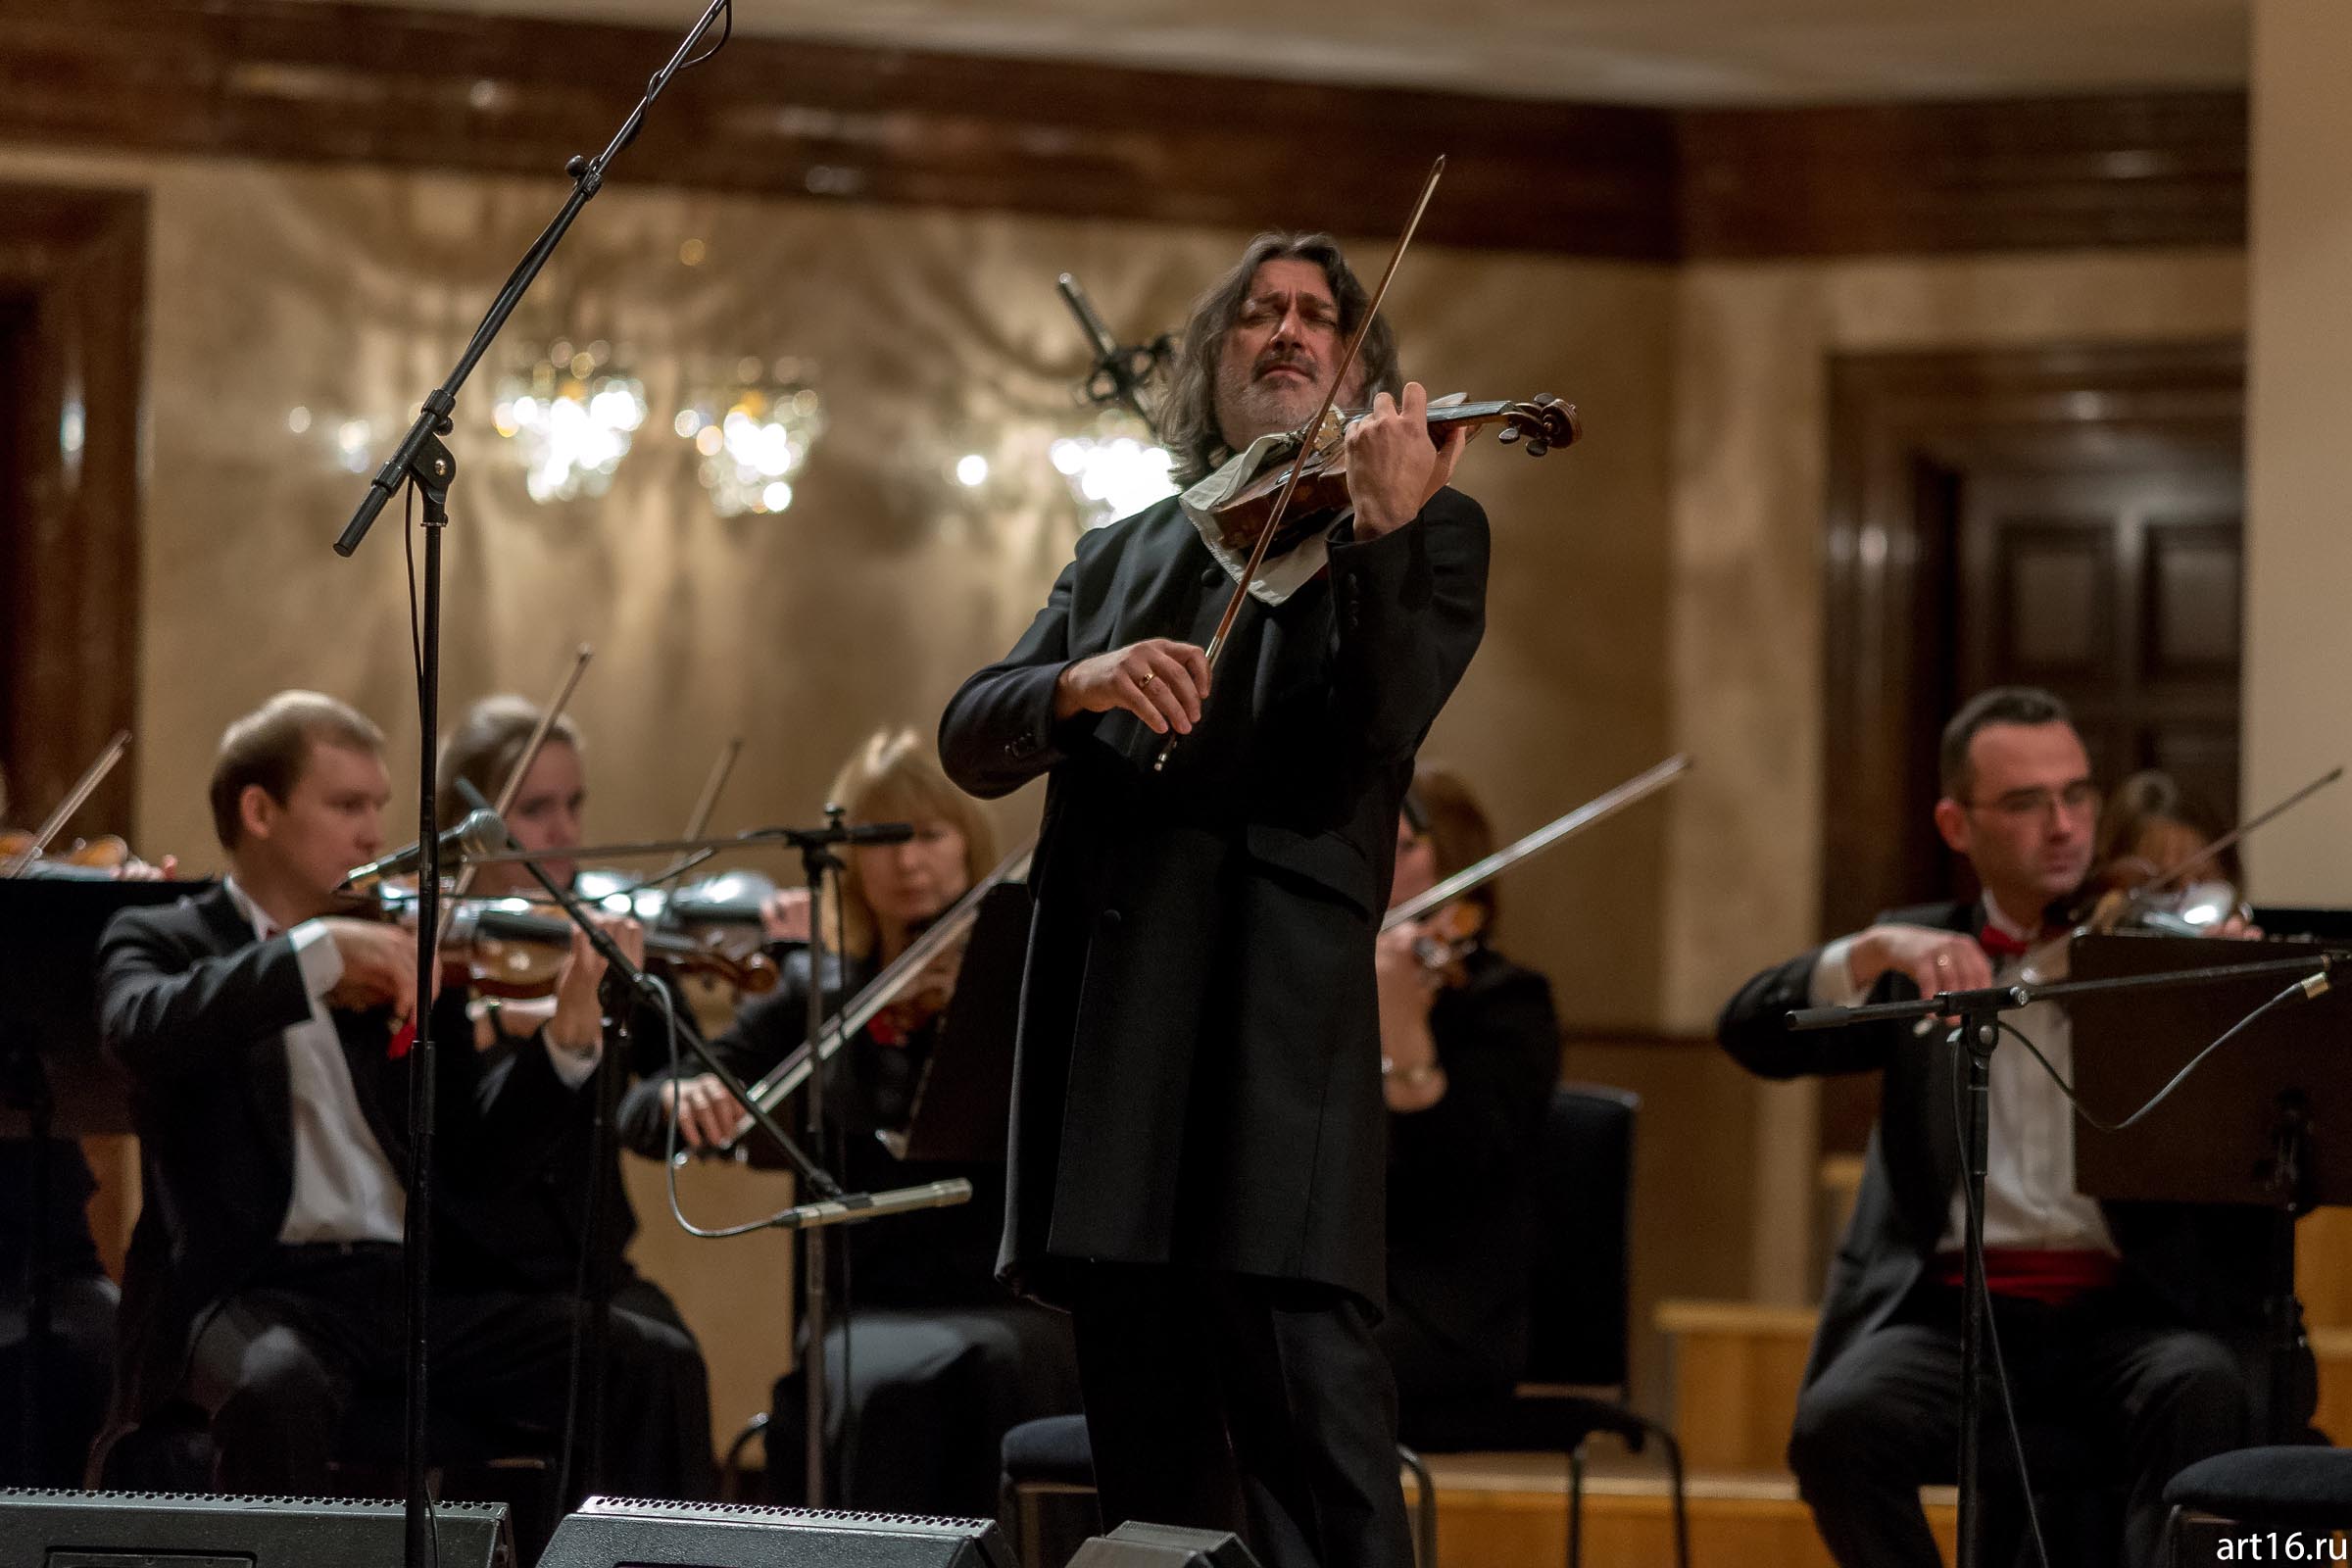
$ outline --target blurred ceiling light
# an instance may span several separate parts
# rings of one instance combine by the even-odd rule
[[[601,341],[580,349],[559,342],[528,368],[504,377],[497,388],[493,421],[500,435],[511,442],[524,468],[526,487],[533,500],[544,503],[604,495],[648,413],[644,385],[635,375],[615,367],[610,346]]]
[[[1176,492],[1170,453],[1151,441],[1140,422],[1122,414],[1106,411],[1087,433],[1054,439],[1049,449],[1049,459],[1067,483],[1087,528],[1098,527],[1141,510]]]
[[[701,459],[698,473],[719,515],[767,514],[787,511],[794,497],[793,483],[827,425],[822,401],[796,362],[780,362],[771,373],[756,360],[746,359],[736,366],[737,385],[703,396],[676,414],[671,425],[676,435],[691,442]]]

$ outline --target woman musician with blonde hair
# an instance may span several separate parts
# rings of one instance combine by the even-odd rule
[[[849,1229],[831,1255],[847,1255],[848,1312],[828,1330],[826,1355],[837,1401],[827,1439],[839,1460],[830,1495],[841,1507],[987,1516],[995,1511],[1001,1437],[1021,1420],[1078,1409],[1074,1354],[1061,1317],[1015,1299],[993,1279],[1004,1195],[1002,1159],[978,1166],[894,1159],[876,1136],[906,1125],[952,975],[916,982],[912,1007],[890,1009],[853,1037],[829,1067],[824,1117],[832,1146],[817,1153],[849,1190],[878,1190],[960,1176],[974,1184],[972,1202]],[[851,823],[910,822],[915,834],[902,845],[853,847],[846,853],[838,908],[824,908],[828,1012],[855,996],[994,865],[996,838],[980,806],[950,783],[929,745],[909,729],[877,731],[856,750],[829,791]],[[780,984],[748,1004],[710,1046],[738,1076],[754,1082],[805,1042],[808,951],[791,942],[779,953]],[[740,1113],[709,1074],[641,1082],[622,1105],[623,1134],[639,1150],[660,1152],[674,1115],[682,1144],[707,1148],[732,1139]],[[779,1501],[796,1500],[806,1448],[800,1384],[790,1376],[777,1385],[766,1470]],[[769,909],[771,932],[806,931],[805,900]]]

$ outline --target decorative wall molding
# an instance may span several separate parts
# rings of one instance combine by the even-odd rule
[[[1321,227],[1358,236],[1392,233],[1434,154],[1449,155],[1447,183],[1423,231],[1433,243],[1640,261],[2244,243],[2247,135],[2243,93],[2209,92],[2002,102],[1683,112],[1252,79],[737,36],[715,60],[677,79],[614,172],[614,182],[1236,227]],[[313,162],[352,162],[556,175],[569,156],[599,151],[675,37],[654,29],[287,0],[168,0],[137,6],[71,0],[0,30],[0,141]]]

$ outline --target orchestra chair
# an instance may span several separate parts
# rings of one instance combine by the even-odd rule
[[[2324,1541],[2334,1532],[2352,1530],[2352,1451],[2317,1446],[2274,1446],[2242,1449],[2212,1456],[2181,1469],[2165,1488],[2164,1500],[2171,1505],[2170,1561],[2178,1568],[2229,1560],[2220,1549],[2222,1541],[2240,1538],[2239,1560],[2298,1560],[2288,1549],[2287,1532]],[[2300,1561],[2341,1561],[2305,1539]],[[2242,1549],[2245,1536],[2258,1536],[2259,1557]]]
[[[1677,1568],[1690,1568],[1684,1463],[1680,1446],[1670,1429],[1635,1410],[1630,1403],[1630,1275],[1633,1185],[1639,1095],[1609,1086],[1568,1084],[1555,1087],[1543,1123],[1533,1179],[1537,1207],[1531,1261],[1531,1335],[1528,1373],[1513,1396],[1431,1412],[1410,1435],[1422,1452],[1553,1452],[1565,1454],[1569,1473],[1567,1561],[1574,1568],[1582,1562],[1582,1515],[1587,1445],[1594,1434],[1612,1434],[1634,1454],[1655,1441],[1669,1468]]]

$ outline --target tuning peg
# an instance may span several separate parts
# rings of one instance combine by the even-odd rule
[[[1507,445],[1516,443],[1519,439],[1522,432],[1516,425],[1508,425],[1499,434],[1497,438],[1498,444]]]
[[[1549,449],[1549,443],[1539,438],[1529,440],[1526,450],[1529,456],[1539,458],[1546,454]]]

